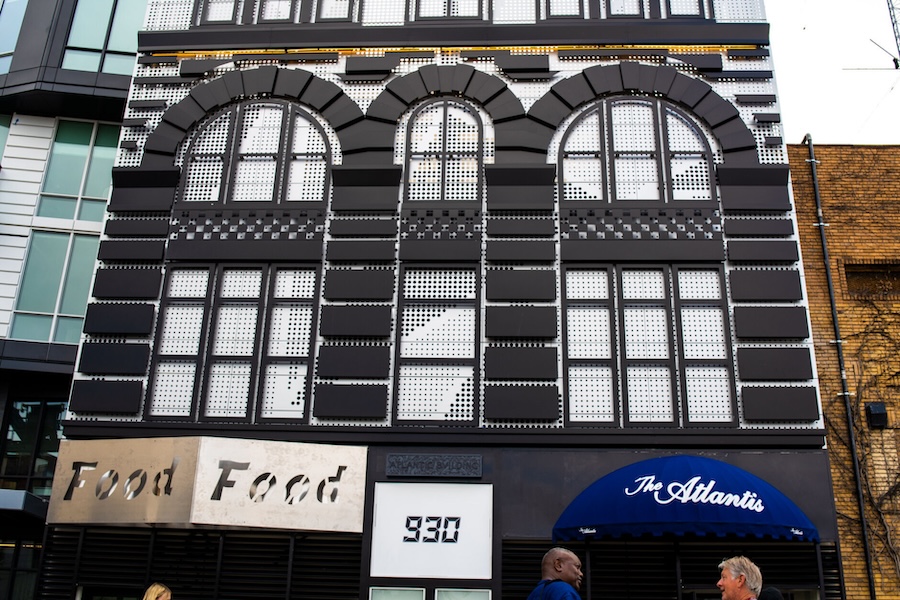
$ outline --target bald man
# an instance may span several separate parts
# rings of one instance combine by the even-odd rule
[[[570,550],[560,547],[556,547],[549,550],[544,556],[541,563],[542,579],[530,594],[527,600],[582,600],[578,593],[583,577],[581,560]]]

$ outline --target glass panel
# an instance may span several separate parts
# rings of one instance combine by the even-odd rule
[[[146,7],[146,0],[118,0],[107,47],[108,50],[137,54],[137,32],[142,28]]]
[[[106,54],[103,63],[102,72],[111,74],[115,74],[131,76],[133,72],[135,61],[135,56],[131,55],[110,54]]]
[[[11,121],[11,115],[0,115],[0,159],[2,157],[9,132]]]
[[[41,477],[52,477],[54,473],[60,442],[63,437],[62,422],[66,407],[66,402],[49,402],[45,405],[41,436],[38,442],[37,455],[34,468],[34,475]]]
[[[77,203],[77,199],[73,198],[63,198],[48,196],[41,196],[39,202],[36,212],[37,216],[66,219],[73,219],[75,215]]]
[[[60,121],[58,126],[51,153],[48,169],[44,180],[43,191],[51,193],[77,196],[80,191],[93,131],[93,124],[84,122]]]
[[[77,218],[79,220],[97,222],[102,222],[104,217],[106,205],[106,201],[82,200],[78,213]]]
[[[86,196],[105,199],[108,197],[112,180],[111,174],[115,159],[119,133],[119,127],[112,125],[99,125],[91,154],[89,167],[83,193]],[[133,62],[133,58],[128,59]]]
[[[5,56],[0,56],[0,74],[4,74],[9,72],[10,67],[12,58],[10,54]]]
[[[94,268],[100,238],[96,236],[76,235],[73,243],[71,255],[63,287],[63,292],[59,312],[65,314],[82,316],[85,312],[91,278]]]
[[[0,53],[13,52],[15,48],[22,21],[27,4],[27,0],[4,0],[0,9]]]
[[[491,595],[489,590],[448,589],[435,589],[435,600],[490,600]]]
[[[56,330],[52,341],[60,343],[76,344],[79,343],[83,327],[83,319],[79,318],[65,317],[60,317],[57,321]]]
[[[425,590],[413,588],[370,588],[370,600],[424,600],[425,596]]]
[[[7,476],[30,476],[32,471],[33,454],[36,448],[41,429],[41,406],[40,402],[30,401],[31,402],[17,401],[12,404],[11,416],[6,436],[6,442],[5,453],[0,468],[0,474]]]
[[[102,49],[105,41],[111,13],[113,6],[113,0],[78,0],[72,25],[68,39],[67,46],[85,48]]]
[[[64,69],[99,72],[101,53],[98,51],[87,51],[67,49],[65,52],[62,67]]]
[[[10,337],[14,339],[44,341],[49,341],[52,322],[52,317],[48,316],[33,315],[18,313],[13,318]]]
[[[17,310],[51,313],[55,311],[59,288],[68,247],[69,236],[65,234],[35,231],[32,238],[16,305]]]

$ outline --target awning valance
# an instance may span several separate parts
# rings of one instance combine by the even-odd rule
[[[628,535],[730,535],[764,537],[803,541],[819,541],[818,530],[800,508],[772,485],[742,469],[721,461],[699,456],[678,455],[641,461],[619,469],[599,479],[578,495],[561,514],[553,529],[553,540],[562,541]]]

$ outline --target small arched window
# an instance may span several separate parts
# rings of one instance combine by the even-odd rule
[[[329,169],[331,149],[323,127],[308,113],[295,105],[277,101],[262,101],[233,105],[215,116],[201,128],[190,144],[185,157],[184,179],[180,202],[239,205],[323,202],[328,198]]]
[[[422,105],[411,115],[407,131],[405,177],[405,200],[413,202],[420,201],[481,201],[483,182],[483,124],[477,111],[466,103],[448,99],[439,99]]]
[[[669,103],[652,98],[634,97],[620,97],[603,100],[591,106],[575,119],[562,140],[559,160],[562,200],[570,202],[595,201],[639,205],[672,204],[689,201],[714,201],[712,152],[702,131],[684,112]]]

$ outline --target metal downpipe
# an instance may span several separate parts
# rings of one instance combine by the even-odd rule
[[[829,296],[830,307],[841,380],[841,394],[843,398],[848,430],[850,451],[856,489],[862,540],[868,580],[870,598],[874,600],[877,598],[871,560],[871,552],[865,513],[864,497],[862,487],[854,423],[846,372],[842,341],[835,298],[835,294],[825,229],[817,172],[817,164],[812,137],[807,133],[802,140],[808,147],[809,162],[813,186],[817,223],[823,255],[823,261]]]

